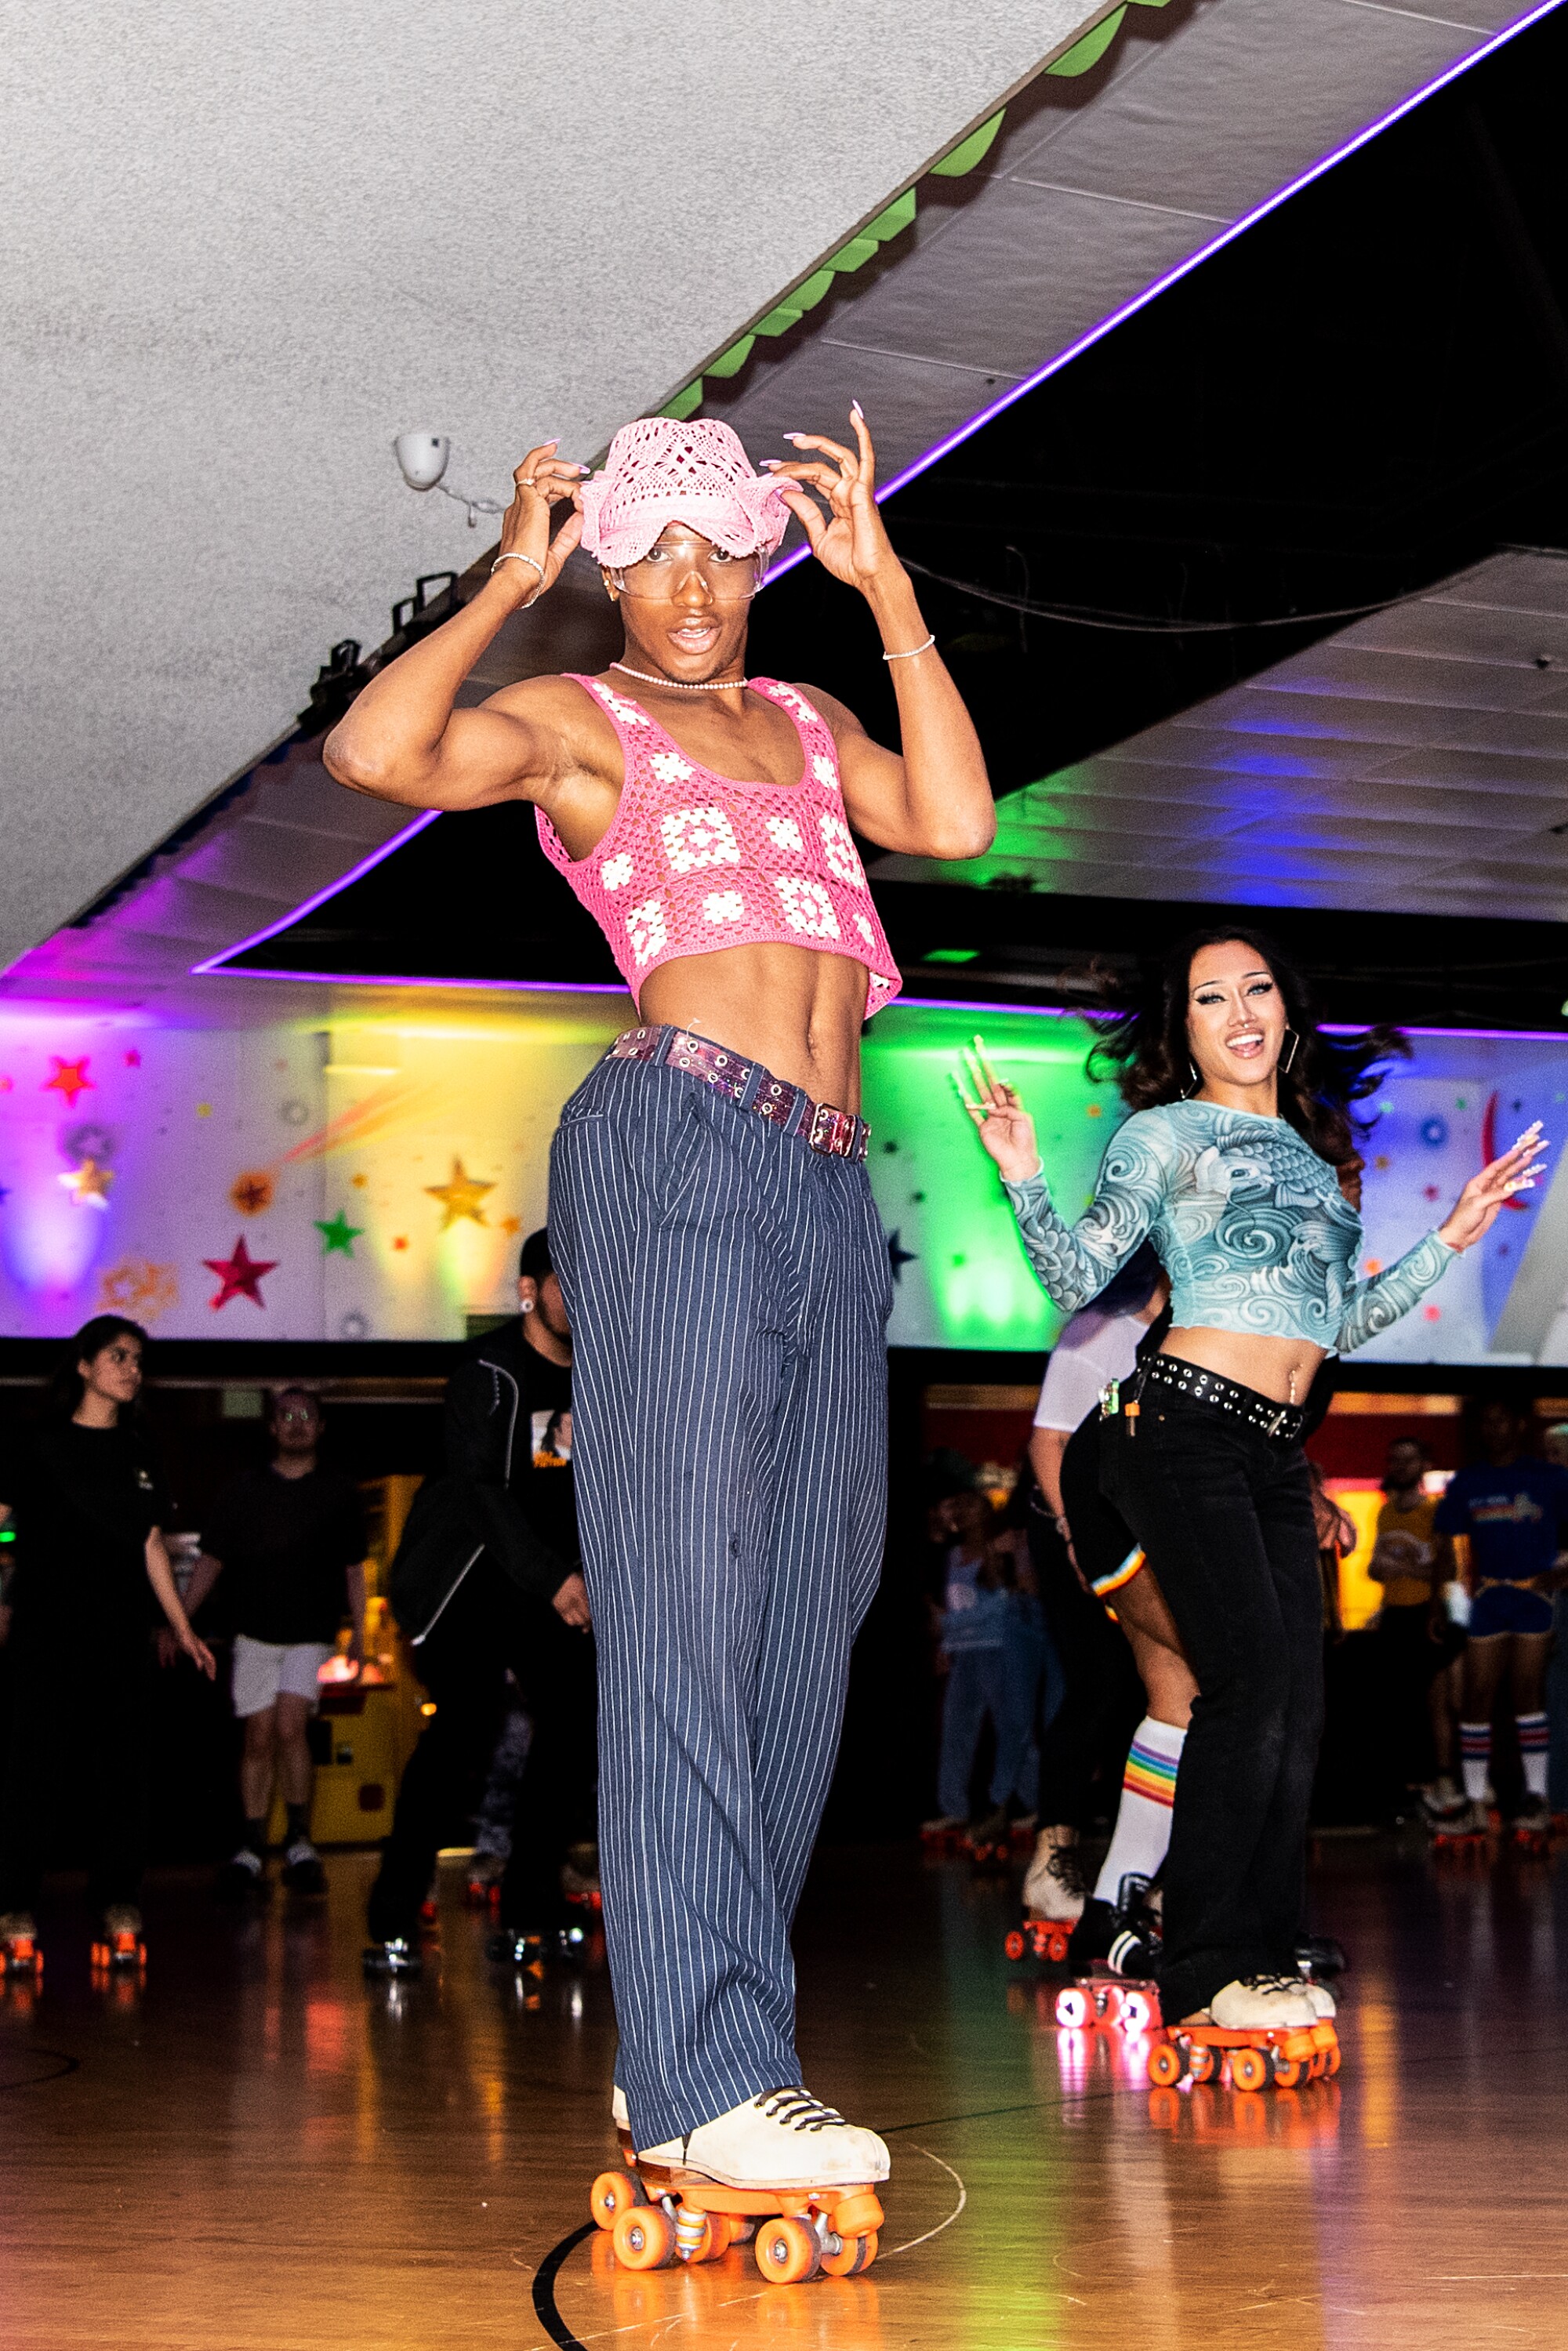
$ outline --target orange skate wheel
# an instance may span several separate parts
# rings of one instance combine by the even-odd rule
[[[738,2223],[735,2216],[716,2211],[708,2213],[709,2235],[707,2245],[703,2258],[709,2260],[720,2259],[727,2253],[734,2241]]]
[[[1262,2050],[1243,2046],[1232,2052],[1230,2062],[1232,2084],[1236,2089],[1245,2092],[1256,2092],[1263,2086],[1269,2077],[1269,2065]]]
[[[1156,2044],[1150,2052],[1147,2062],[1147,2074],[1151,2085],[1161,2087],[1175,2085],[1182,2073],[1182,2055],[1175,2043],[1166,2042]]]
[[[1273,2063],[1272,2076],[1275,2086],[1283,2089],[1294,2089],[1301,2080],[1303,2069],[1301,2061],[1276,2055]],[[1311,2072],[1313,2068],[1310,2063],[1307,2070]]]
[[[1153,2005],[1147,1993],[1136,1989],[1128,1989],[1122,1992],[1118,2008],[1117,2022],[1130,2036],[1138,2036],[1150,2031],[1155,2022]]]
[[[652,2205],[624,2209],[616,2216],[611,2234],[614,2255],[622,2267],[635,2271],[653,2270],[668,2265],[674,2257],[675,2240],[674,2224],[662,2206]]]
[[[648,2198],[640,2179],[623,2171],[606,2171],[593,2181],[589,2199],[591,2218],[601,2230],[611,2231],[618,2216],[622,2210],[647,2206]]]
[[[1055,2018],[1059,2026],[1072,2030],[1081,2030],[1092,2022],[1089,1997],[1083,1988],[1075,1985],[1064,1988],[1057,1995],[1055,2005]]]
[[[1005,1956],[1010,1960],[1021,1960],[1025,1955],[1026,1946],[1024,1934],[1020,1929],[1015,1928],[1007,1934],[1004,1944]]]
[[[1324,2074],[1331,2077],[1339,2072],[1342,2060],[1342,2053],[1337,2042],[1324,2052]]]
[[[94,1942],[90,1949],[90,1964],[96,1968],[104,1968],[110,1964],[110,1954],[109,1946],[102,1942]]]
[[[758,2231],[754,2250],[757,2265],[763,2277],[773,2283],[790,2284],[805,2282],[816,2273],[821,2260],[821,2250],[814,2230],[807,2222],[791,2217],[767,2220]]]
[[[873,2231],[867,2234],[841,2239],[837,2252],[823,2252],[821,2257],[821,2268],[823,2273],[833,2276],[856,2276],[871,2266],[878,2246],[878,2233]]]

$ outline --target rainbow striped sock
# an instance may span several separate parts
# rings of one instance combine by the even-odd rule
[[[1095,1887],[1095,1898],[1115,1904],[1124,1876],[1153,1877],[1163,1860],[1169,1843],[1171,1818],[1185,1730],[1145,1717],[1134,1734],[1125,1767],[1122,1796],[1111,1845]]]

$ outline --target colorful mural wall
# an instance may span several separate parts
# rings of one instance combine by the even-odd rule
[[[8,1335],[61,1336],[104,1307],[127,1311],[165,1337],[392,1340],[461,1337],[467,1316],[507,1308],[519,1237],[546,1217],[548,1147],[561,1105],[628,1015],[622,998],[557,995],[376,1009],[369,998],[326,1020],[224,1029],[74,1008],[0,1012],[0,1325]],[[893,1343],[1043,1352],[1061,1324],[1021,1259],[1004,1197],[957,1103],[953,1082],[957,1048],[980,1028],[993,1059],[1034,1109],[1057,1198],[1070,1214],[1085,1203],[1120,1103],[1083,1073],[1089,1030],[1073,1017],[894,1006],[867,1030],[864,1103],[873,1127],[871,1172],[896,1273]],[[1568,1136],[1568,1040],[1424,1035],[1374,1103],[1364,1204],[1369,1265],[1390,1260],[1438,1218],[1485,1155],[1537,1116],[1559,1147]],[[1383,1361],[1568,1364],[1568,1189],[1560,1170],[1547,1188],[1505,1213],[1487,1244],[1457,1265],[1425,1306],[1364,1352]]]

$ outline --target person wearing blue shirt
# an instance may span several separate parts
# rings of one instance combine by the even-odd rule
[[[1074,1311],[1097,1294],[1148,1236],[1171,1280],[1173,1327],[1131,1383],[1107,1391],[1101,1487],[1152,1560],[1199,1688],[1180,1765],[1166,1871],[1162,2004],[1167,2018],[1244,2030],[1307,2023],[1333,2014],[1332,1996],[1297,1973],[1307,1813],[1322,1715],[1322,1591],[1309,1478],[1301,1443],[1308,1392],[1323,1360],[1388,1328],[1490,1227],[1507,1196],[1530,1185],[1542,1145],[1537,1128],[1469,1182],[1449,1217],[1387,1270],[1358,1280],[1362,1224],[1339,1179],[1356,1155],[1351,1107],[1375,1089],[1378,1066],[1408,1047],[1387,1029],[1343,1040],[1317,1031],[1302,981],[1274,945],[1252,931],[1206,931],[1175,947],[1140,1000],[1095,1046],[1091,1067],[1113,1064],[1131,1114],[1110,1141],[1087,1212],[1069,1226],[1052,1205],[1030,1113],[977,1053],[967,1107],[1001,1176],[1033,1269],[1060,1308]]]
[[[1472,1595],[1465,1659],[1464,1716],[1460,1727],[1462,1771],[1469,1811],[1457,1825],[1465,1833],[1482,1834],[1489,1825],[1487,1801],[1493,1711],[1506,1675],[1510,1682],[1526,1789],[1525,1805],[1514,1821],[1515,1831],[1529,1837],[1543,1834],[1550,1823],[1547,1792],[1549,1723],[1543,1706],[1544,1677],[1552,1633],[1552,1593],[1567,1578],[1557,1563],[1568,1542],[1568,1470],[1525,1453],[1529,1416],[1505,1399],[1490,1399],[1482,1406],[1478,1427],[1484,1460],[1457,1472],[1437,1507],[1435,1531],[1450,1541],[1456,1570]]]

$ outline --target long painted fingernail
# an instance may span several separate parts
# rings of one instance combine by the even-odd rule
[[[797,444],[802,443],[808,437],[800,432],[786,432],[780,435],[787,440]]]
[[[852,398],[851,412],[852,416],[864,421],[864,413],[858,400]]]

